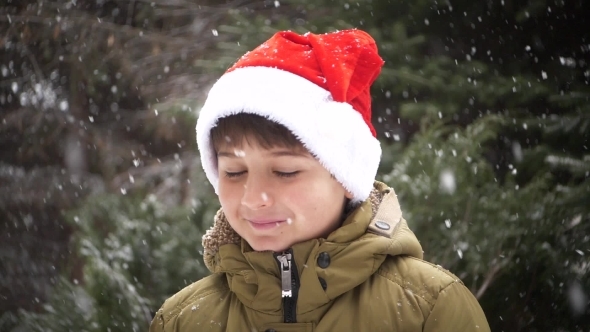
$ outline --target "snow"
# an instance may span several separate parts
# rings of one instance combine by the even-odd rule
[[[456,181],[455,177],[454,172],[448,169],[443,171],[442,171],[440,175],[440,186],[443,191],[447,193],[452,194],[455,192],[456,188]]]
[[[573,313],[576,316],[582,315],[586,310],[588,298],[582,287],[579,282],[575,281],[570,285],[567,294],[568,300]]]
[[[69,109],[69,105],[67,100],[61,100],[59,104],[59,108],[60,110],[65,112],[66,111]]]
[[[519,142],[518,141],[514,141],[512,145],[512,152],[516,162],[521,162],[523,158],[523,153],[522,148]]]

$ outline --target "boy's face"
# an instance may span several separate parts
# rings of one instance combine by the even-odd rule
[[[217,155],[218,159],[219,184],[218,189],[220,203],[231,226],[256,251],[270,250],[277,252],[285,250],[294,244],[314,238],[324,237],[338,227],[341,220],[346,198],[352,197],[312,155],[304,149],[284,148],[280,147],[265,149],[250,140],[245,140],[240,148],[225,146],[220,148]]]

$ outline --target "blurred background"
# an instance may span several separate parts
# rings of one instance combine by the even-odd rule
[[[578,0],[411,0],[233,0],[0,0],[0,331],[146,331],[153,314],[167,297],[208,273],[202,261],[201,235],[211,225],[218,202],[200,167],[194,129],[198,112],[212,83],[241,55],[280,30],[320,33],[354,27],[366,30],[376,39],[386,67],[372,89],[374,121],[384,152],[378,177],[397,191],[405,217],[423,245],[426,259],[455,272],[479,300],[494,331],[589,331],[590,257],[590,37],[590,1]]]

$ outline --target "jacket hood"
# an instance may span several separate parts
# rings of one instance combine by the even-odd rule
[[[403,218],[395,192],[384,183],[376,182],[368,199],[346,212],[342,225],[326,238],[313,239],[292,245],[293,255],[301,283],[296,309],[301,313],[313,310],[359,285],[369,278],[389,256],[407,255],[422,259],[422,249],[417,239]],[[229,287],[245,305],[259,311],[274,313],[281,308],[281,278],[278,264],[272,251],[255,252],[231,227],[221,209],[215,216],[214,226],[203,236],[204,256],[205,265],[213,272],[226,274]],[[320,253],[327,253],[330,258],[329,268],[320,268],[316,262]]]

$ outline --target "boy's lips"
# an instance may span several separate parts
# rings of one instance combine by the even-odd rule
[[[275,223],[285,221],[284,219],[267,218],[261,219],[254,218],[250,219],[247,218],[245,219],[252,223],[259,224]]]
[[[285,219],[274,219],[276,218],[268,219],[267,218],[261,219],[256,219],[252,218],[254,219],[246,219],[250,224],[252,227],[258,230],[266,230],[274,228],[278,226],[286,221]]]

